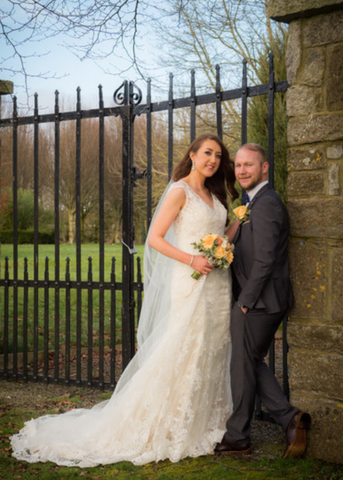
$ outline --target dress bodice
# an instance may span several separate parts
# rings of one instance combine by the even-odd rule
[[[185,182],[181,180],[171,185],[171,188],[182,188],[186,194],[186,203],[176,218],[173,224],[174,232],[177,240],[178,248],[189,253],[193,252],[192,242],[197,242],[205,235],[212,233],[222,236],[224,234],[224,230],[227,217],[227,212],[225,208],[215,195],[212,194],[213,204],[213,208],[207,203]]]

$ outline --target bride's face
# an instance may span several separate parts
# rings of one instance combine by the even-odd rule
[[[200,147],[197,152],[191,152],[190,157],[194,165],[196,172],[201,174],[206,177],[210,177],[214,175],[218,169],[221,161],[221,154],[222,156],[221,147],[213,140],[205,140]]]

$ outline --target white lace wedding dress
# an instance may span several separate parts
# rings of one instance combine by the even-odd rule
[[[193,268],[172,260],[173,267],[168,277],[171,283],[168,321],[162,323],[163,328],[158,337],[158,341],[144,352],[145,342],[139,349],[143,354],[134,358],[123,375],[111,399],[90,409],[76,409],[61,415],[47,415],[27,422],[22,430],[11,438],[14,457],[28,462],[51,461],[61,465],[87,467],[124,461],[129,461],[137,465],[168,459],[174,462],[188,456],[195,457],[209,453],[225,433],[225,423],[230,413],[231,405],[230,392],[228,386],[228,362],[230,342],[229,329],[231,293],[231,271],[214,269],[208,276],[203,276],[197,281],[191,278]],[[186,204],[172,225],[179,249],[195,254],[190,242],[198,242],[203,235],[210,233],[223,234],[227,214],[221,203],[213,196],[213,209],[198,196],[186,183],[180,181],[172,184],[171,188],[184,188],[187,197]],[[143,309],[150,314],[154,308],[145,297]]]

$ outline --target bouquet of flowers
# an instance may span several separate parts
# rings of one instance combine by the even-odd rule
[[[234,257],[233,254],[234,249],[234,245],[230,244],[226,236],[221,237],[216,234],[208,234],[200,239],[199,243],[193,242],[192,245],[201,253],[202,253],[215,268],[227,269],[232,262]],[[197,280],[203,275],[198,272],[194,271],[191,276]]]

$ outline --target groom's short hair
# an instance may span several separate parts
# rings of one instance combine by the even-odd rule
[[[242,150],[248,150],[256,152],[259,154],[261,161],[261,163],[267,162],[267,158],[265,149],[260,145],[255,143],[247,143],[245,144],[244,144],[239,148],[237,153]]]

